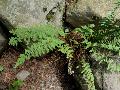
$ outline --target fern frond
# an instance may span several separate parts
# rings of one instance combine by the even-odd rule
[[[14,67],[15,68],[19,67],[18,66],[23,64],[27,58],[24,54],[20,54],[20,55]]]
[[[95,87],[94,83],[95,85],[94,81],[94,77],[91,69],[89,63],[88,63],[83,59],[81,59],[80,64],[82,65],[82,69],[81,67],[82,71],[81,72],[87,84],[88,88],[88,90],[96,90]]]
[[[11,31],[11,32],[14,36],[15,37],[11,37],[9,43],[10,45],[17,46],[19,42],[20,43],[23,42],[23,45],[24,43],[26,48],[24,53],[19,56],[21,57],[19,57],[15,66],[16,67],[24,63],[25,59],[30,59],[32,57],[38,57],[44,54],[48,53],[57,47],[59,47],[64,43],[66,43],[59,38],[60,36],[65,37],[65,34],[63,30],[55,27],[51,25],[37,25],[39,26],[23,27],[18,27],[14,30]],[[69,54],[71,53],[69,51],[68,54],[70,56]]]
[[[106,63],[107,65],[107,70],[111,71],[111,72],[115,71],[113,72],[119,72],[120,70],[120,63],[118,58],[115,58],[112,54],[111,56],[111,52],[109,55],[107,51],[106,55],[105,52],[101,52],[94,50],[93,54],[92,52],[92,57],[97,61],[99,61],[99,63]],[[118,57],[120,56],[115,56]]]
[[[11,37],[9,41],[9,45],[17,46],[18,44],[18,38],[16,37]]]
[[[73,57],[73,52],[74,52],[72,48],[67,44],[63,44],[58,47],[59,48],[59,52],[60,50],[64,55],[65,53],[68,59],[72,59]]]

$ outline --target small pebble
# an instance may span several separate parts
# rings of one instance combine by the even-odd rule
[[[16,77],[19,81],[20,80],[24,81],[30,74],[28,71],[24,70],[20,71],[16,76]]]

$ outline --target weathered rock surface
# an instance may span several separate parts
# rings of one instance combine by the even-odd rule
[[[103,90],[103,72],[101,68],[100,67],[96,69],[94,67],[93,71],[95,79],[95,85],[97,90]]]
[[[11,22],[11,24],[19,26],[22,25],[28,25],[39,24],[43,24],[51,22],[55,25],[57,26],[61,26],[62,24],[62,18],[64,11],[65,1],[63,0],[48,0],[50,1],[46,0],[29,0],[31,1],[27,0],[0,0],[0,14],[1,14]]]
[[[30,74],[28,71],[24,70],[23,70],[19,72],[16,76],[18,80],[22,80],[22,81],[26,79]]]
[[[107,71],[103,68],[98,68],[100,69],[94,69],[93,72],[94,70],[95,82],[97,90],[120,90],[120,73],[113,72],[109,72]]]
[[[104,82],[103,80],[103,90],[120,90],[120,73],[104,73],[103,78]]]
[[[99,17],[100,18],[106,17],[108,15],[109,11],[113,10],[113,9],[115,5],[114,3],[118,0],[67,0],[68,4],[67,2],[66,18],[66,21],[75,27],[80,27],[78,26],[90,23],[95,23],[95,21],[93,21]],[[120,18],[120,10],[119,8],[116,12],[116,19],[120,19],[119,16]]]

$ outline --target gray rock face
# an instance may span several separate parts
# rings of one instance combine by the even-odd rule
[[[1,14],[8,19],[11,23],[12,24],[16,26],[16,25],[18,26],[23,25],[21,26],[26,25],[40,24],[51,23],[57,26],[61,26],[62,24],[62,18],[64,11],[65,1],[63,0],[48,0],[50,1],[46,0],[29,0],[31,1],[27,0],[0,0],[0,14]]]
[[[28,71],[23,70],[19,72],[16,76],[16,77],[18,80],[22,80],[22,81],[26,79],[30,74]]]
[[[104,77],[102,78],[104,78],[103,87],[104,90],[120,90],[120,73],[104,73]]]
[[[97,90],[120,90],[120,73],[113,72],[109,72],[101,68],[102,69],[96,69],[92,70],[95,72],[93,72],[95,77],[95,82]]]
[[[75,27],[80,27],[78,26],[94,22],[94,19],[98,18],[96,17],[102,18],[107,16],[109,12],[109,11],[113,10],[113,9],[115,5],[114,3],[118,0],[67,0],[68,2],[66,15],[67,17],[66,16],[66,21],[68,22]],[[119,16],[120,18],[120,9],[116,11],[116,19],[120,19]],[[70,2],[73,1],[75,2]]]
[[[95,81],[96,89],[98,90],[102,90],[103,88],[103,72],[101,68],[97,68],[99,69],[93,69],[94,77],[95,77]]]

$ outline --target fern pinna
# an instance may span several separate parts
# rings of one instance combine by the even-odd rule
[[[23,54],[20,54],[20,55],[16,63],[15,68],[22,64],[23,64],[26,59],[30,59],[32,57],[38,57],[51,51],[57,47],[62,47],[62,46],[65,42],[58,37],[65,37],[65,34],[62,29],[55,27],[51,25],[36,25],[38,26],[24,27],[18,27],[14,30],[10,31],[14,36],[15,37],[11,37],[9,43],[10,45],[17,46],[19,42],[20,43],[24,43],[26,49],[25,50]],[[69,47],[67,44],[67,49],[68,51]],[[64,49],[61,49],[63,50],[59,50],[63,52]],[[64,53],[66,53],[65,51]],[[70,55],[69,53],[68,55]]]

